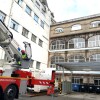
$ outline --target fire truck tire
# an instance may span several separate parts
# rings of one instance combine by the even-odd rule
[[[3,100],[3,93],[1,89],[0,90],[0,100]]]
[[[17,89],[16,86],[12,85],[9,85],[6,89],[4,93],[4,100],[14,100],[15,97],[17,93]]]

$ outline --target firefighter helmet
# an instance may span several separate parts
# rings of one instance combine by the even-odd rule
[[[25,53],[25,50],[21,50],[22,53]]]

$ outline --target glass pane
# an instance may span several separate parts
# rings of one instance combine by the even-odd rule
[[[98,80],[94,80],[94,84],[97,85],[98,85]]]
[[[81,25],[80,25],[76,24],[78,25],[73,25],[72,28],[72,30],[80,30],[81,29]]]
[[[26,6],[26,9],[25,10],[27,14],[31,15],[31,11],[30,7]]]
[[[35,13],[34,18],[34,20],[38,23],[39,18]]]

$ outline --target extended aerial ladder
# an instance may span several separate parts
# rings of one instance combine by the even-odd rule
[[[21,49],[17,43],[13,38],[13,35],[5,25],[5,24],[0,21],[0,46],[4,49],[6,56],[7,59],[5,60],[9,63],[9,67],[8,65],[4,70],[0,70],[1,75],[0,78],[0,100],[14,100],[15,97],[17,99],[19,95],[19,93],[21,94],[25,94],[28,86],[29,87],[31,88],[35,86],[34,85],[50,86],[49,93],[54,93],[54,88],[55,76],[55,72],[56,71],[52,70],[52,76],[51,80],[36,79],[33,75],[32,77],[32,73],[28,71],[20,70],[22,69],[29,68],[31,60],[32,55],[31,51],[31,47],[30,43],[24,42],[25,48],[26,53],[28,57],[28,60],[25,60],[21,59],[22,64],[21,66],[17,65],[14,57],[14,54],[17,54],[20,58],[21,56]]]

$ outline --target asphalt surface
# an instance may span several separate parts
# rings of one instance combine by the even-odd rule
[[[100,100],[100,94],[94,94],[80,93],[73,93],[71,94],[63,95],[59,94],[53,97],[51,96],[45,96],[47,95],[41,96],[34,96],[36,97],[28,96],[20,96],[18,100]]]

